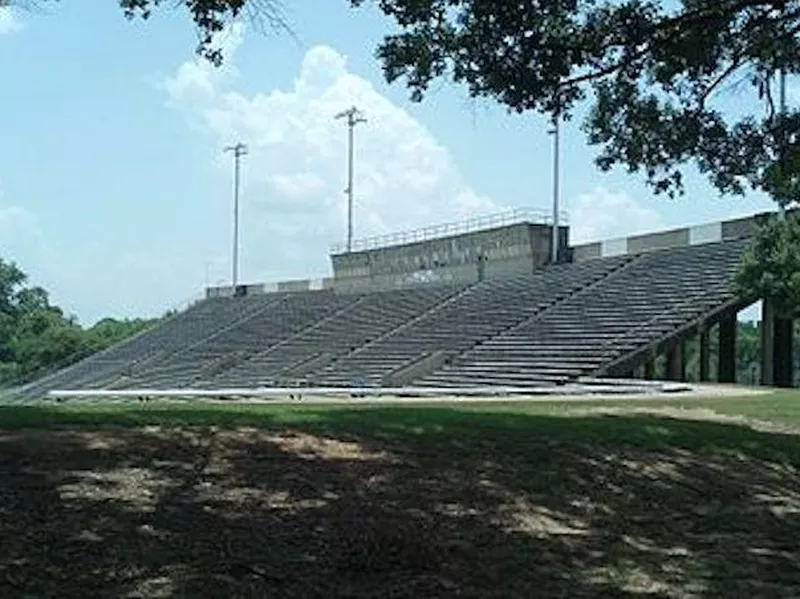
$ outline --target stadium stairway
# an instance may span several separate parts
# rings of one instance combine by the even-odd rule
[[[744,240],[641,253],[627,268],[616,270],[592,286],[584,289],[466,351],[447,364],[417,381],[420,386],[456,387],[501,385],[530,386],[567,383],[580,377],[607,373],[609,364],[624,363],[630,368],[634,363],[624,358],[631,354],[644,355],[640,350],[668,339],[690,323],[710,315],[736,300],[729,284],[746,244]]]

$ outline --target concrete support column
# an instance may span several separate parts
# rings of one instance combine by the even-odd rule
[[[774,332],[775,334],[775,363],[774,370],[776,387],[790,388],[794,386],[794,366],[793,362],[794,334],[794,320],[786,318],[776,319]]]
[[[734,314],[720,321],[719,326],[718,377],[718,381],[722,383],[736,383],[736,347],[737,325],[736,315]]]
[[[762,374],[762,384],[767,386],[786,387],[792,387],[794,377],[792,357],[793,351],[793,329],[794,323],[792,319],[779,318],[775,312],[773,302],[764,299],[762,306],[761,334]]]
[[[654,359],[650,358],[644,363],[644,380],[654,380],[655,364]]]
[[[708,382],[710,379],[710,370],[709,333],[708,329],[704,327],[699,331],[699,382]]]
[[[668,350],[667,355],[667,379],[673,381],[685,381],[686,378],[684,342],[680,341]]]
[[[761,337],[761,384],[765,386],[773,386],[775,382],[775,316],[773,303],[766,298],[762,303],[762,308],[760,329]]]

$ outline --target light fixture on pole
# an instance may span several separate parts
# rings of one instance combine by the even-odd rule
[[[345,192],[348,198],[347,248],[347,252],[350,253],[352,249],[353,233],[353,213],[354,177],[354,129],[357,124],[368,122],[354,105],[351,108],[336,115],[336,119],[346,118],[348,129],[348,183]]]
[[[560,190],[559,186],[560,156],[560,110],[556,109],[553,116],[553,127],[547,132],[553,136],[553,224],[551,238],[551,259],[553,263],[558,262],[559,256],[559,216]]]
[[[239,142],[234,145],[226,147],[224,152],[232,152],[234,157],[234,200],[232,266],[232,285],[234,294],[238,283],[238,263],[239,241],[239,200],[240,178],[240,167],[241,157],[247,154],[247,148],[245,144]]]

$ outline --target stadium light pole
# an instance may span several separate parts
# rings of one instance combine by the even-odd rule
[[[239,241],[239,206],[240,184],[240,167],[241,157],[247,154],[247,148],[245,144],[239,142],[234,145],[226,147],[224,152],[232,152],[234,157],[234,209],[233,238],[232,261],[232,287],[234,291],[238,283],[238,263]]]
[[[786,72],[785,68],[781,68],[779,76],[779,112],[782,118],[785,117],[786,111]],[[782,202],[779,205],[779,219],[785,219],[785,208]],[[783,152],[786,139],[785,133],[783,132],[781,142],[781,152]]]
[[[549,132],[553,137],[553,218],[551,257],[553,263],[558,262],[559,238],[559,214],[560,192],[559,184],[560,166],[560,110],[556,109],[553,116],[553,125]]]
[[[354,171],[354,129],[357,124],[368,122],[354,105],[351,108],[336,115],[336,119],[346,118],[348,129],[348,182],[345,190],[348,200],[347,246],[347,252],[350,253],[352,249],[353,233],[353,219]]]

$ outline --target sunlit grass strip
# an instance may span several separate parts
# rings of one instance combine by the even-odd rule
[[[151,402],[91,403],[73,402],[45,405],[14,405],[0,406],[0,427],[9,428],[27,427],[78,426],[137,426],[149,424],[190,424],[199,426],[260,425],[280,423],[307,422],[324,418],[328,413],[354,411],[363,414],[385,413],[390,407],[392,413],[418,414],[423,420],[426,413],[456,412],[462,414],[484,414],[486,423],[493,420],[487,416],[494,414],[503,422],[503,416],[522,415],[579,416],[598,409],[639,410],[670,408],[677,412],[681,410],[704,409],[723,414],[800,426],[800,391],[788,391],[742,397],[677,397],[634,399],[607,399],[576,402],[559,398],[552,401],[490,400],[475,402],[445,402],[405,404],[395,401],[365,403],[356,399],[349,403],[334,404],[296,403],[250,403],[162,400]]]

